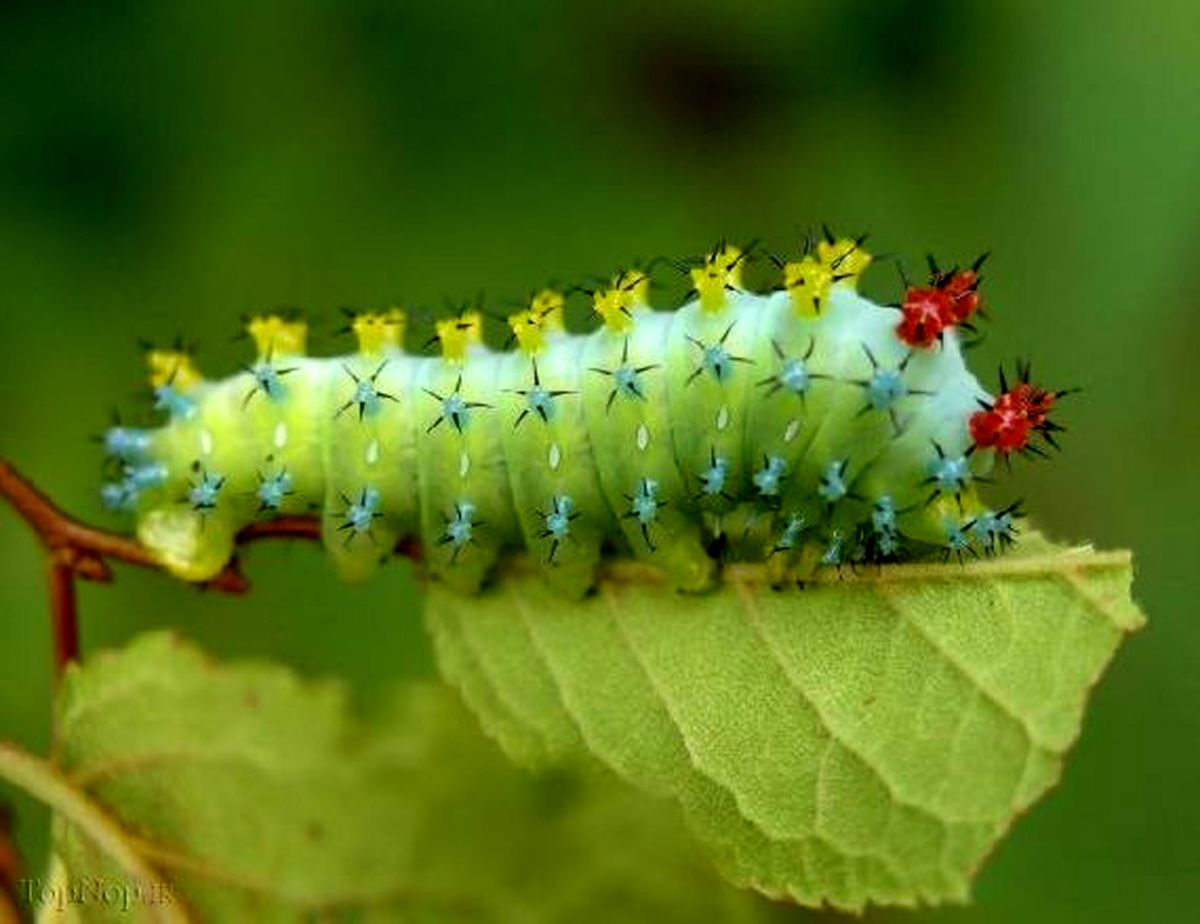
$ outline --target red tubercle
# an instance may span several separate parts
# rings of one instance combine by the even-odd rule
[[[1033,427],[1029,418],[1021,409],[1009,406],[1001,406],[1001,402],[1009,396],[1004,395],[991,408],[978,411],[972,415],[969,421],[969,429],[972,440],[976,447],[982,449],[991,448],[1004,455],[1025,450],[1028,446]]]
[[[978,272],[973,268],[955,270],[946,276],[938,285],[939,290],[949,298],[951,319],[948,324],[960,324],[969,320],[982,306],[982,299],[978,292],[980,280]]]
[[[953,312],[952,300],[942,289],[935,287],[921,288],[909,287],[900,306],[902,317],[897,327],[897,335],[902,342],[914,347],[929,347],[941,337]]]
[[[1023,381],[1017,383],[1010,391],[997,400],[997,407],[1003,406],[1023,414],[1035,429],[1045,426],[1048,422],[1048,416],[1055,406],[1058,397],[1056,393]]]
[[[925,287],[907,287],[904,299],[899,307],[903,316],[897,328],[897,335],[905,343],[914,347],[929,347],[939,340],[945,330],[956,325],[965,325],[982,307],[982,298],[978,291],[981,280],[979,270],[986,259],[986,253],[970,267],[945,271],[939,269],[931,256],[929,285]]]
[[[1019,380],[1009,389],[1002,369],[1000,375],[1002,393],[991,404],[974,413],[968,423],[971,438],[977,448],[993,448],[1003,455],[1027,450],[1041,455],[1039,448],[1029,445],[1034,432],[1040,433],[1051,446],[1058,448],[1053,434],[1065,429],[1048,418],[1060,399],[1071,391],[1051,391],[1029,382],[1029,365],[1018,363]]]

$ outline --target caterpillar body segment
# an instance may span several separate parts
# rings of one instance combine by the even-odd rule
[[[712,580],[713,566],[701,537],[701,524],[689,500],[685,480],[676,453],[668,394],[670,370],[663,354],[676,315],[652,311],[640,305],[631,310],[631,327],[622,333],[603,328],[591,336],[583,352],[588,373],[599,380],[583,392],[584,411],[596,468],[607,506],[615,515],[626,544],[637,557],[658,562],[682,589],[702,590]]]
[[[581,395],[588,386],[585,352],[589,340],[558,333],[542,349],[540,341],[534,341],[535,350],[519,349],[502,360],[503,408],[500,425],[510,489],[523,543],[543,566],[548,580],[564,593],[575,596],[590,587],[605,537],[617,533],[618,525],[607,502],[593,460],[594,452]]]
[[[249,322],[258,355],[242,372],[216,382],[202,378],[182,351],[155,351],[148,354],[156,404],[170,419],[155,431],[115,427],[104,442],[121,476],[103,487],[106,502],[137,514],[139,536],[175,573],[195,581],[213,577],[230,560],[238,532],[249,523],[281,515],[316,515],[336,570],[349,580],[367,577],[404,537],[419,537],[431,575],[467,593],[479,591],[506,550],[525,547],[553,586],[568,596],[587,592],[605,555],[630,554],[660,567],[681,590],[702,590],[712,583],[722,556],[766,560],[776,577],[803,576],[814,567],[1002,551],[1015,537],[1016,505],[989,509],[975,493],[998,457],[1029,450],[1035,432],[1053,445],[1052,409],[1062,394],[1031,385],[1028,366],[1018,366],[1019,383],[993,399],[966,368],[956,329],[981,310],[978,269],[933,270],[928,288],[910,288],[898,307],[880,306],[856,293],[856,280],[871,262],[859,241],[824,241],[795,263],[782,263],[784,287],[762,295],[743,288],[744,250],[721,244],[691,270],[692,298],[676,311],[655,311],[647,304],[648,274],[625,272],[591,296],[602,326],[584,335],[564,330],[562,296],[544,291],[508,320],[515,348],[497,352],[483,343],[481,315],[470,311],[437,323],[441,356],[415,356],[403,350],[404,315],[396,309],[352,318],[359,351],[334,359],[304,356],[305,327],[294,319],[271,315]]]
[[[413,380],[416,369],[394,344],[326,364],[313,374],[327,379],[320,424],[323,428],[321,465],[325,474],[321,517],[322,538],[341,577],[352,580],[367,577],[391,552],[398,538],[411,534],[419,515],[418,470],[416,421],[423,402]]]

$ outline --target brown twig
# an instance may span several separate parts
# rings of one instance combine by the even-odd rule
[[[69,663],[79,657],[79,634],[77,616],[77,601],[74,572],[67,566],[50,559],[49,566],[49,594],[54,644],[54,665],[59,672]]]
[[[0,494],[31,527],[47,551],[52,625],[55,643],[55,670],[59,675],[67,664],[79,657],[79,641],[75,578],[109,584],[114,578],[108,561],[117,561],[154,570],[163,570],[163,566],[151,551],[131,537],[95,528],[74,519],[64,512],[5,460],[0,460]],[[284,516],[248,525],[236,536],[238,546],[269,538],[317,540],[321,536],[320,522],[313,517]],[[235,557],[220,574],[202,585],[206,589],[230,593],[245,593],[250,584],[241,572]],[[420,556],[419,548],[412,539],[403,539],[397,546],[396,553],[417,560]]]
[[[13,814],[8,804],[0,802],[0,924],[18,924],[22,919],[20,912],[19,891],[21,883],[22,865],[13,834]]]

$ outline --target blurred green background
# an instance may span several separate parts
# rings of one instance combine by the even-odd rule
[[[1196,620],[1200,404],[1193,395],[1200,324],[1200,7],[1192,0],[725,2],[308,1],[287,3],[5,3],[0,20],[0,450],[72,512],[119,527],[98,509],[99,452],[87,439],[106,425],[113,406],[136,416],[143,375],[137,340],[196,339],[203,369],[222,375],[248,356],[232,339],[239,314],[287,304],[307,308],[332,331],[338,306],[437,306],[483,292],[494,308],[552,279],[570,283],[648,255],[696,253],[723,235],[794,250],[798,230],[825,221],[844,231],[870,230],[875,251],[900,252],[914,268],[928,249],[952,263],[992,249],[986,289],[994,320],[972,362],[990,384],[997,362],[1029,355],[1048,383],[1085,387],[1064,409],[1066,452],[1052,464],[1020,465],[1004,496],[1020,494],[1053,536],[1136,550],[1138,596],[1152,619],[1100,684],[1063,785],[1019,825],[978,878],[975,906],[921,915],[943,921],[1169,920],[1184,917],[1200,886],[1200,623]],[[403,563],[364,588],[339,586],[312,547],[256,547],[248,562],[257,590],[247,598],[207,596],[158,575],[122,571],[114,588],[81,587],[85,648],[115,644],[148,627],[174,625],[221,655],[270,655],[311,673],[344,675],[368,703],[396,676],[433,676],[415,590]],[[0,513],[0,734],[42,751],[48,746],[49,646],[42,554],[16,517]],[[18,800],[21,846],[40,857],[44,817]],[[899,289],[893,269],[873,270],[867,289],[890,300]]]

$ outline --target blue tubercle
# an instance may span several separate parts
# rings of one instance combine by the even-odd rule
[[[200,480],[191,486],[187,495],[187,500],[196,511],[212,511],[217,505],[221,492],[226,480],[224,476],[209,472],[202,472]]]
[[[154,389],[155,409],[167,412],[172,420],[187,420],[192,418],[197,410],[196,401],[173,386],[168,384],[159,386]]]
[[[105,433],[103,439],[106,456],[130,463],[145,461],[149,456],[151,447],[151,437],[148,431],[120,426],[116,426],[108,429]]]
[[[101,488],[101,499],[105,508],[110,510],[127,512],[136,509],[138,498],[138,491],[127,479],[120,482],[105,483]]]
[[[703,359],[703,367],[717,382],[722,382],[731,374],[733,358],[721,342],[705,348]]]
[[[380,498],[379,492],[371,486],[367,486],[362,489],[357,500],[349,504],[343,516],[343,522],[338,530],[348,532],[347,541],[355,535],[369,532],[375,519],[379,516]]]
[[[805,361],[801,359],[789,359],[785,363],[778,376],[779,383],[785,388],[795,394],[802,395],[807,392],[811,384],[811,378]]]
[[[998,551],[1014,542],[1016,534],[1015,517],[1019,515],[1015,511],[1015,506],[999,512],[987,510],[976,517],[972,529],[984,552],[990,554]]]
[[[647,546],[651,551],[655,551],[656,547],[650,537],[649,527],[657,520],[662,502],[659,497],[659,485],[657,481],[648,477],[642,477],[633,496],[629,498],[630,504],[630,509],[626,516],[634,518],[638,521],[643,538]]]
[[[811,387],[813,379],[819,377],[810,372],[808,361],[815,349],[815,340],[810,339],[807,349],[801,357],[788,357],[777,340],[772,340],[771,344],[776,357],[782,365],[777,373],[761,380],[756,384],[767,387],[767,396],[784,389],[803,400]]]
[[[754,474],[752,479],[761,496],[772,497],[778,495],[781,482],[787,471],[787,462],[779,456],[769,456],[764,459],[763,467]]]
[[[874,409],[884,411],[889,410],[902,398],[908,394],[908,389],[903,380],[900,370],[876,369],[867,384],[867,395],[869,406]]]
[[[564,539],[570,532],[570,523],[574,513],[574,503],[569,495],[557,495],[552,500],[551,511],[545,515],[545,531],[548,536],[556,540]]]
[[[455,503],[453,516],[447,518],[444,532],[440,541],[441,545],[450,544],[453,548],[451,559],[452,563],[456,562],[462,548],[473,541],[474,529],[481,524],[474,520],[476,508],[475,504],[467,500],[461,500]]]
[[[149,463],[143,465],[127,466],[125,470],[126,481],[138,490],[147,489],[162,486],[168,479],[169,472],[166,465],[162,463]]]
[[[357,374],[347,364],[342,367],[354,384],[354,390],[350,398],[338,410],[336,416],[340,416],[353,407],[357,407],[357,416],[360,421],[368,417],[375,417],[380,411],[384,399],[395,401],[396,399],[393,395],[380,391],[377,387],[378,378],[388,364],[385,359],[378,367],[372,375],[364,377]]]
[[[162,486],[168,480],[169,470],[164,463],[149,462],[144,464],[126,464],[123,468],[123,476],[120,481],[104,484],[101,489],[101,501],[107,509],[126,511],[135,510],[142,491]]]
[[[260,503],[260,511],[270,510],[274,511],[279,509],[287,496],[293,493],[293,479],[289,472],[284,470],[274,475],[263,478],[256,492],[257,497]]]
[[[551,500],[550,512],[542,514],[544,525],[540,538],[550,539],[550,548],[547,561],[553,564],[559,546],[570,534],[572,521],[579,516],[575,509],[575,503],[569,495],[562,494],[554,496]]]
[[[699,474],[703,494],[710,496],[715,496],[723,493],[727,482],[729,467],[729,460],[724,456],[718,455],[714,452],[711,457],[710,466]]]
[[[798,515],[791,515],[787,521],[781,534],[774,547],[774,551],[789,551],[798,547],[807,523],[803,517]]]
[[[381,405],[381,400],[372,380],[360,380],[355,387],[353,402],[359,406],[359,417],[371,417],[378,413]]]
[[[656,520],[661,502],[658,497],[659,484],[656,480],[648,478],[642,478],[635,494],[631,500],[631,512],[643,526],[650,524]]]
[[[972,478],[972,474],[965,456],[950,457],[943,454],[939,448],[939,456],[931,465],[931,480],[936,486],[939,492],[947,494],[958,494],[969,484]]]
[[[550,391],[540,385],[536,385],[529,389],[526,398],[529,410],[545,422],[552,421],[557,411],[553,395]]]
[[[844,480],[844,475],[847,463],[845,459],[829,463],[818,485],[818,493],[826,501],[831,504],[840,500],[848,494],[848,489]]]
[[[958,522],[948,518],[945,523],[946,538],[944,547],[946,555],[953,553],[961,560],[964,552],[974,553],[970,535]]]
[[[844,552],[844,537],[840,531],[835,530],[830,537],[829,543],[821,558],[822,565],[837,566],[842,565]]]
[[[275,403],[282,401],[286,396],[286,389],[281,377],[295,370],[291,369],[277,369],[270,360],[263,360],[256,364],[249,370],[255,381],[255,389],[250,392],[245,399],[247,403],[259,390],[270,400]]]
[[[871,523],[876,547],[881,555],[886,556],[894,555],[899,549],[899,535],[897,519],[898,512],[890,495],[883,495],[876,500],[872,508]]]
[[[613,374],[617,392],[626,398],[644,400],[644,393],[641,385],[639,372],[634,367],[623,365],[616,369]]]
[[[470,407],[460,394],[456,392],[445,397],[442,401],[442,414],[460,434],[467,426],[470,419]]]
[[[894,533],[897,529],[897,512],[894,503],[889,495],[883,495],[876,500],[872,513],[872,526],[876,533]]]

